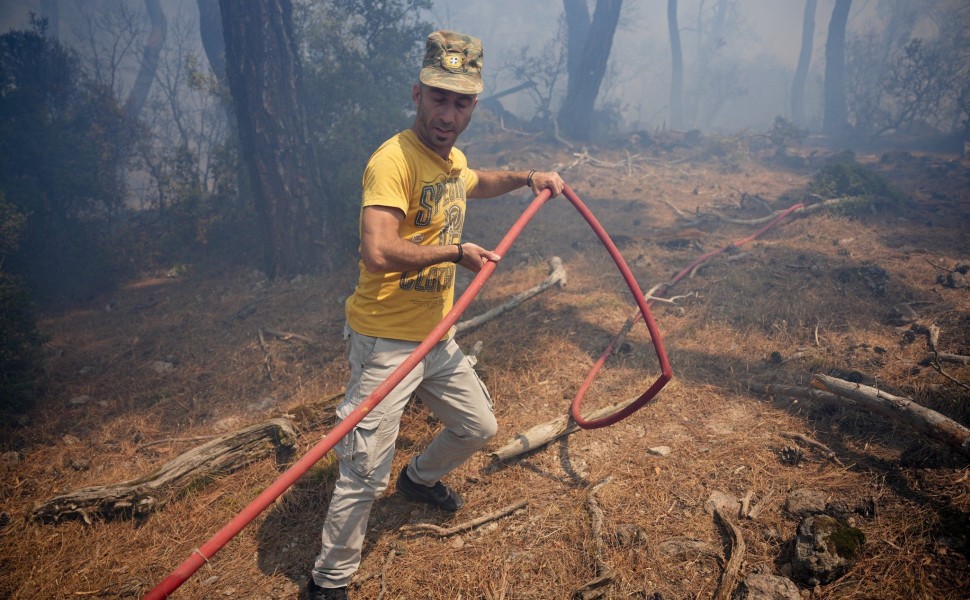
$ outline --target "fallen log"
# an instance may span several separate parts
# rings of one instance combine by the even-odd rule
[[[516,435],[515,439],[489,454],[493,459],[493,463],[501,462],[538,449],[555,440],[580,430],[569,414],[565,414],[546,422],[537,425],[522,433]],[[585,418],[589,420],[594,420],[615,412],[627,406],[630,401],[615,404],[592,411]]]
[[[853,406],[857,404],[849,399],[845,399],[833,393],[815,389],[793,386],[770,384],[751,383],[748,388],[754,392],[777,396],[778,395],[792,398],[816,401],[831,406],[836,406],[845,407],[847,404]]]
[[[543,282],[516,295],[505,303],[471,319],[467,319],[456,324],[456,334],[471,330],[511,310],[526,301],[554,286],[562,287],[566,285],[566,272],[559,257],[553,257],[549,260],[550,274]]]
[[[922,406],[908,398],[893,395],[876,388],[850,382],[820,374],[815,374],[812,381],[813,387],[847,398],[860,406],[881,414],[906,425],[918,432],[944,444],[966,456],[970,456],[970,429],[937,412]]]
[[[930,354],[919,362],[920,366],[927,366],[936,361],[954,364],[966,365],[970,365],[970,356],[952,354],[947,353]]]
[[[106,519],[144,517],[184,491],[207,483],[215,477],[230,473],[274,453],[295,448],[297,436],[292,421],[281,417],[268,420],[225,435],[185,452],[148,475],[120,483],[82,488],[50,499],[35,506],[32,512],[32,520],[47,523],[56,523],[66,519],[80,519],[91,525],[94,518]]]

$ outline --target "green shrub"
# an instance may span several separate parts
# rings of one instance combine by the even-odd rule
[[[850,162],[838,161],[824,166],[813,176],[808,186],[809,193],[824,199],[847,197],[857,198],[860,205],[880,206],[895,211],[902,211],[909,202],[908,197],[894,185],[877,172],[854,161]]]
[[[111,234],[115,219],[124,207],[124,169],[127,164],[133,129],[111,92],[85,78],[75,54],[46,34],[44,22],[34,22],[33,31],[12,31],[0,36],[0,157],[0,191],[25,219],[18,253],[9,254],[5,270],[23,277],[36,301],[47,304],[86,298],[114,284],[119,275],[118,246],[112,244]]]
[[[5,263],[6,257],[17,250],[21,233],[25,223],[25,217],[0,195],[0,414],[20,411],[30,406],[41,372],[41,349],[44,339],[37,330],[32,303],[26,286],[22,278],[6,272]]]
[[[432,4],[427,0],[371,2],[367,0],[336,0],[332,2],[307,4],[295,17],[304,50],[303,62],[308,100],[306,106],[312,136],[320,143],[319,162],[328,197],[334,204],[332,215],[340,225],[339,235],[348,248],[353,249],[357,243],[362,173],[369,156],[388,138],[409,126],[412,113],[411,90],[420,69],[425,37],[433,28],[421,18]]]
[[[776,116],[772,127],[767,134],[770,140],[775,144],[781,146],[787,146],[801,143],[806,139],[808,134],[807,130],[799,128],[795,124],[781,116]]]

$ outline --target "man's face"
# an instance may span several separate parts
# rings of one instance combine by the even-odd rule
[[[417,111],[412,129],[422,142],[443,158],[447,158],[458,137],[467,127],[478,100],[477,96],[460,93],[416,83],[413,88],[412,97]]]

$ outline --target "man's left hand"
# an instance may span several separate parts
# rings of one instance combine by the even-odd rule
[[[537,195],[543,190],[548,188],[551,192],[551,197],[554,198],[562,193],[565,183],[561,177],[557,172],[535,172],[531,178],[531,188],[534,194]]]

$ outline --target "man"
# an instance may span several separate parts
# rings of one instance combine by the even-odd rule
[[[564,185],[558,173],[481,171],[468,168],[464,154],[453,146],[468,124],[482,88],[482,45],[478,39],[447,30],[428,35],[422,69],[411,95],[417,111],[412,126],[384,143],[370,158],[363,177],[359,278],[355,291],[346,303],[348,352],[351,373],[344,400],[337,408],[338,418],[345,418],[410,355],[453,305],[456,264],[477,273],[487,261],[499,261],[501,256],[474,243],[461,241],[466,199],[494,197],[528,185],[536,195],[545,188],[558,196]],[[336,446],[340,470],[322,532],[322,552],[316,560],[308,586],[310,600],[347,598],[347,585],[359,566],[368,517],[374,501],[388,485],[401,415],[412,393],[417,395],[445,426],[422,454],[412,459],[397,476],[396,489],[403,496],[453,513],[462,506],[463,498],[440,480],[484,446],[498,430],[489,394],[453,338],[453,330],[435,345],[423,361]]]

